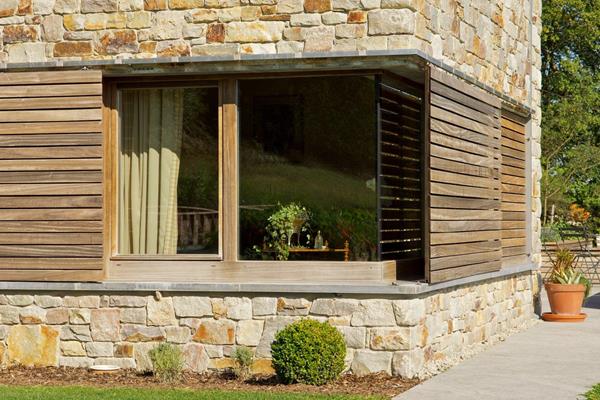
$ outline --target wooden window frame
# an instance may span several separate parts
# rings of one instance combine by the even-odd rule
[[[191,282],[214,281],[248,281],[251,277],[261,282],[314,282],[314,277],[319,275],[322,281],[394,281],[396,277],[396,261],[271,261],[241,260],[239,253],[239,158],[238,105],[240,80],[255,79],[298,78],[325,76],[374,76],[384,73],[380,70],[344,70],[312,72],[271,74],[250,74],[205,76],[125,77],[104,79],[104,165],[105,255],[105,281],[187,281]],[[203,83],[218,85],[219,95],[219,253],[215,255],[119,255],[117,242],[119,117],[118,90],[127,87],[172,87],[183,81],[188,86],[198,86]]]
[[[184,81],[180,78],[176,80],[172,79],[161,79],[150,82],[128,78],[111,81],[105,85],[106,98],[110,101],[108,105],[108,131],[104,138],[107,142],[105,154],[105,174],[106,182],[110,182],[110,187],[105,184],[105,208],[107,216],[105,222],[109,228],[104,231],[110,234],[105,256],[111,261],[218,261],[223,260],[223,245],[225,238],[223,232],[223,182],[224,158],[222,152],[223,133],[222,122],[223,104],[222,100],[223,92],[221,81],[202,79],[192,79]],[[218,205],[218,253],[210,254],[149,255],[138,254],[128,255],[119,254],[118,245],[118,215],[119,205],[118,194],[119,190],[118,165],[118,154],[120,143],[120,128],[119,117],[120,109],[119,94],[122,89],[163,88],[186,88],[212,87],[218,89],[218,119],[219,123],[218,134],[218,192],[219,196]]]

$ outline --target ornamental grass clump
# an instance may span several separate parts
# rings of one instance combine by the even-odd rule
[[[232,358],[236,361],[236,366],[233,371],[238,379],[242,381],[246,381],[251,375],[251,368],[254,361],[254,356],[253,351],[249,348],[244,346],[236,347],[232,354]]]
[[[149,351],[149,356],[153,366],[153,372],[156,377],[163,382],[172,382],[177,380],[180,378],[184,363],[182,351],[177,347],[168,343],[161,343],[156,347]]]
[[[311,319],[304,319],[291,324],[276,334],[275,339],[271,347],[272,351],[272,364],[280,380],[285,383],[301,383],[315,385],[322,385],[338,378],[344,369],[344,360],[346,353],[346,345],[343,337],[337,329],[326,322],[322,323]]]

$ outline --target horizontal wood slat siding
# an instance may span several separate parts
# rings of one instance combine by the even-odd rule
[[[525,121],[520,118],[504,111],[501,118],[502,148],[502,163],[500,168],[502,185],[501,207],[502,213],[502,266],[508,266],[522,264],[527,261],[526,233],[525,227],[527,207],[525,191],[526,180],[525,176],[526,166],[525,162],[526,154]]]
[[[71,280],[75,281],[96,280],[102,278],[103,260],[103,200],[102,77],[99,71],[59,71],[55,72],[0,73],[0,280]]]
[[[430,85],[430,127],[429,160],[430,168],[429,201],[430,205],[429,268],[429,281],[434,283],[492,271],[500,269],[502,262],[502,225],[503,217],[501,205],[503,190],[501,178],[501,157],[500,100],[486,92],[438,69],[432,67]]]
[[[422,210],[421,188],[422,184],[421,157],[422,146],[421,133],[421,119],[422,99],[400,82],[384,76],[379,85],[380,161],[379,185],[380,195],[379,205],[380,237],[379,245],[382,260],[403,260],[422,270],[423,249]]]

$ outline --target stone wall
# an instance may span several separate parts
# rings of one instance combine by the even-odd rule
[[[526,328],[534,319],[533,300],[534,274],[524,274],[447,290],[414,299],[368,298],[294,297],[258,296],[238,297],[157,293],[150,295],[87,293],[74,296],[59,296],[47,293],[31,294],[0,293],[0,360],[2,365],[57,366],[86,367],[95,364],[116,364],[126,368],[151,369],[148,351],[162,341],[173,343],[183,348],[187,368],[199,372],[232,367],[230,355],[235,346],[244,345],[253,348],[257,360],[253,368],[255,373],[271,373],[270,344],[276,332],[293,321],[307,317],[329,322],[337,327],[345,337],[348,348],[347,363],[352,373],[361,374],[382,371],[406,377],[423,376],[434,374],[513,332]]]

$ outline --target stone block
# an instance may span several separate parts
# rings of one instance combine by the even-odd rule
[[[4,326],[0,325],[0,341],[2,341],[7,338],[9,328],[8,326]],[[1,361],[1,357],[0,359]]]
[[[365,348],[366,340],[366,328],[362,327],[339,326],[335,327],[341,332],[345,340],[347,347],[357,349],[361,349]]]
[[[126,24],[127,28],[136,29],[150,28],[152,24],[151,13],[144,11],[138,11],[138,12],[127,13],[127,20]],[[127,301],[130,305],[125,307],[144,307],[146,303],[146,297],[136,297],[131,301]],[[142,306],[137,305],[143,302]]]
[[[33,0],[32,3],[33,13],[36,15],[48,15],[52,13],[54,8],[55,0]]]
[[[150,327],[142,325],[123,325],[121,329],[121,336],[123,340],[130,342],[142,342],[159,341],[163,341],[167,338],[163,328],[155,327]]]
[[[278,298],[277,303],[277,315],[296,316],[304,316],[308,315],[311,305],[309,301],[303,298]]]
[[[227,318],[236,320],[252,319],[252,303],[250,299],[246,297],[225,297],[224,300],[224,304],[227,310],[226,314]]]
[[[69,31],[76,31],[84,29],[85,17],[84,15],[76,15],[68,14],[63,17],[63,26]],[[64,307],[79,307],[79,303],[75,300],[77,299],[68,301],[68,297],[65,297],[64,302]]]
[[[169,8],[174,10],[183,9],[191,9],[202,8],[204,5],[204,0],[169,0]]]
[[[225,28],[225,42],[251,43],[252,42],[260,43],[267,42],[276,42],[281,40],[283,30],[285,26],[284,22],[278,21],[266,21],[260,22],[230,22]]]
[[[67,356],[67,357],[61,356],[63,357],[59,357],[58,366],[62,367],[75,368],[88,368],[94,365],[94,360],[90,358],[84,357],[71,357]]]
[[[397,324],[401,326],[414,326],[422,322],[425,317],[425,302],[421,299],[411,299],[409,300],[397,300],[393,301],[393,308]]]
[[[128,29],[123,30],[114,30],[103,32],[99,35],[97,42],[96,49],[98,53],[106,55],[124,53],[135,53],[139,48],[139,44],[137,41],[136,31]]]
[[[54,12],[57,14],[74,14],[80,12],[80,0],[56,0],[54,6]]]
[[[276,44],[277,53],[298,53],[302,52],[304,47],[304,43],[303,42],[295,41],[281,41]],[[276,299],[272,299],[275,300],[275,305],[276,303]]]
[[[43,325],[17,325],[10,328],[7,340],[8,347],[7,351],[9,363],[18,364],[25,366],[33,366],[37,367],[46,366],[58,366],[59,342],[59,332],[55,329],[51,327]]]
[[[273,297],[256,297],[252,299],[252,307],[254,316],[260,316],[275,315],[277,311],[277,299]]]
[[[87,56],[91,55],[93,50],[91,41],[67,41],[61,42],[55,44],[53,51],[54,57],[76,57]]]
[[[287,14],[300,13],[304,11],[304,0],[279,0],[276,7],[276,12],[279,14]]]
[[[82,325],[90,323],[91,315],[91,309],[69,309],[69,320],[70,324],[75,325]]]
[[[84,348],[82,343],[77,341],[62,341],[60,345],[61,351],[63,356],[75,356],[73,357],[81,356],[85,356],[86,352]]]
[[[264,322],[263,320],[244,320],[238,322],[237,330],[236,335],[236,342],[241,345],[250,346],[256,346],[259,344],[262,334],[263,330]]]
[[[109,303],[110,307],[129,308],[136,308],[145,307],[147,303],[147,297],[141,296],[112,295],[109,299]],[[129,15],[150,15],[150,13],[142,12],[136,12]]]
[[[360,9],[360,0],[332,0],[332,9],[335,10],[341,10],[348,11],[356,9]]]
[[[235,322],[223,319],[219,320],[207,319],[202,321],[193,337],[193,341],[208,344],[234,344],[235,340]]]
[[[114,346],[114,357],[121,358],[132,358],[134,353],[134,349],[133,344],[129,343],[120,343],[115,345]]]
[[[212,315],[212,307],[210,298],[206,297],[188,296],[178,296],[173,298],[173,304],[176,317],[203,317]]]
[[[363,24],[341,24],[335,26],[335,32],[336,38],[345,39],[351,39],[364,37],[366,34],[366,26]]]
[[[415,350],[401,351],[394,353],[392,361],[392,371],[393,375],[408,379],[416,378],[422,375],[425,361],[424,358],[424,351],[421,349],[413,349]]]
[[[229,8],[219,9],[217,13],[218,15],[218,21],[224,23],[230,22],[233,21],[240,21],[241,19],[241,7],[231,7],[233,8]]]
[[[388,352],[376,352],[365,350],[356,350],[351,365],[352,372],[359,377],[373,373],[382,372],[389,374],[391,374],[391,369],[392,353]]]
[[[220,358],[224,357],[223,346],[217,345],[203,345],[206,352],[209,358]]]
[[[165,40],[180,39],[182,35],[183,26],[185,22],[185,11],[160,11],[155,14],[153,26],[151,32],[151,40]]]
[[[191,371],[198,373],[202,373],[206,371],[208,367],[209,361],[209,357],[203,345],[198,343],[187,343],[183,348],[184,368]]]
[[[106,12],[104,13],[114,12],[118,11],[118,0],[81,0],[81,13],[101,13]]]
[[[153,326],[160,326],[175,325],[177,324],[173,306],[173,298],[162,298],[158,301],[153,298],[155,297],[148,297],[147,308],[147,317],[148,325]]]
[[[10,305],[17,306],[28,306],[34,303],[34,297],[30,295],[7,295],[8,304]],[[7,43],[5,39],[4,38],[5,33],[3,33],[3,38],[5,43]],[[5,30],[11,26],[8,26],[4,28]]]
[[[214,22],[218,19],[216,10],[208,9],[201,8],[201,9],[191,11],[186,14],[185,18],[187,22],[194,23],[205,23]]]
[[[266,359],[263,358],[259,359],[255,359],[251,367],[251,372],[253,375],[264,376],[271,376],[275,374],[275,371],[272,365],[271,359]]]
[[[35,295],[34,298],[35,304],[43,308],[52,308],[61,307],[63,303],[63,301],[61,297],[52,296],[44,295]],[[45,17],[44,22],[47,18],[51,18],[49,17]]]
[[[354,326],[396,326],[396,321],[392,304],[390,300],[361,300],[359,309],[352,314],[351,325]]]
[[[346,23],[348,15],[346,13],[336,12],[328,12],[321,15],[322,22],[326,25],[334,25],[339,24]],[[330,302],[335,299],[317,299],[313,304],[314,309],[317,302],[326,302],[324,303]],[[313,312],[311,308],[311,312]]]
[[[172,326],[165,328],[166,340],[172,343],[187,343],[191,337],[191,333],[189,328],[185,327],[180,327]]]
[[[0,0],[0,18],[5,17],[9,17],[15,15],[15,14],[17,10],[19,0]]]
[[[92,340],[91,337],[90,327],[86,325],[82,325],[78,326],[61,326],[60,340],[71,340],[75,341],[88,342]]]
[[[304,0],[304,8],[305,12],[310,13],[321,13],[333,10],[332,9],[332,0]]]
[[[120,338],[120,309],[93,309],[91,312],[91,319],[90,323],[91,335],[94,341],[118,341]]]
[[[0,324],[8,325],[15,324],[19,324],[19,308],[7,305],[0,305]]]
[[[19,309],[19,319],[22,324],[40,324],[45,322],[46,318],[46,310],[39,307],[39,306],[32,305]]]
[[[374,328],[370,329],[369,336],[370,348],[374,350],[384,350],[388,351],[401,350],[407,350],[411,348],[411,345],[416,334],[416,329],[407,327],[396,327],[394,328]]]
[[[146,343],[138,343],[134,344],[134,357],[136,365],[136,369],[139,371],[153,371],[153,365],[149,355],[149,352],[157,346],[157,343],[148,342]]]
[[[120,315],[120,322],[128,324],[145,324],[147,319],[146,312],[145,308],[122,308]]]
[[[63,17],[56,15],[51,15],[46,17],[42,21],[42,36],[46,41],[51,42],[57,42],[62,40],[65,32],[63,25]],[[45,298],[52,299],[58,299],[61,301],[56,305],[51,306],[56,307],[62,305],[62,299],[49,296],[44,296]],[[48,300],[46,304],[57,304],[52,302],[52,300]],[[37,297],[40,296],[36,296],[36,304],[37,302]]]
[[[183,40],[176,40],[172,41],[162,41],[157,43],[156,48],[156,52],[158,56],[163,57],[175,57],[190,56],[191,50],[187,41]]]
[[[412,34],[415,30],[415,13],[408,9],[382,9],[380,10],[373,10],[368,12],[368,31],[369,35],[381,35],[404,34]]]
[[[400,9],[405,9],[403,8],[409,9],[413,11],[417,11],[417,1],[415,0],[381,0],[381,8]]]
[[[299,26],[304,27],[315,26],[319,26],[321,23],[321,16],[318,14],[296,14],[291,16],[290,22],[291,26]]]
[[[109,342],[88,342],[85,346],[86,353],[90,357],[113,357],[113,343]]]

